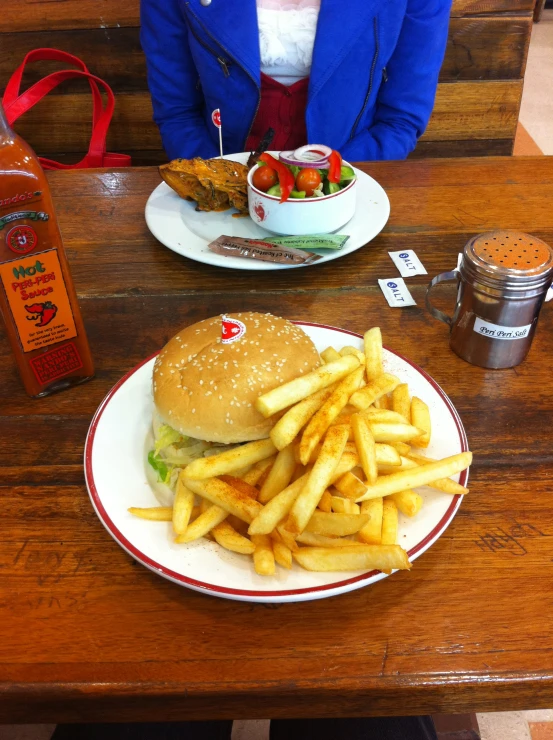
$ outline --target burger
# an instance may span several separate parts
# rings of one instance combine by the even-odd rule
[[[317,349],[302,329],[286,320],[269,314],[245,312],[217,316],[192,325],[182,330],[167,343],[156,359],[153,371],[153,398],[155,408],[151,435],[147,443],[148,478],[161,501],[167,504],[171,502],[179,470],[198,457],[214,454],[245,442],[267,438],[276,418],[264,418],[254,405],[259,396],[319,366],[321,362]]]

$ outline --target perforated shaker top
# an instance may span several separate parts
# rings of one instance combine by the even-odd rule
[[[491,232],[487,232],[474,237],[465,247],[464,255],[478,271],[494,277],[499,280],[503,277],[510,281],[523,283],[534,282],[542,277],[547,280],[553,270],[553,250],[543,241],[529,234],[512,230],[497,230]]]

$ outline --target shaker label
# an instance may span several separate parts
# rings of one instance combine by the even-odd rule
[[[426,270],[413,250],[402,250],[404,251],[389,252],[389,255],[399,271],[402,277],[407,277],[422,274],[427,274]]]
[[[477,317],[474,324],[474,332],[493,339],[508,340],[512,340],[526,338],[531,330],[532,324],[524,326],[514,327],[503,326],[484,321],[482,318]]]
[[[378,282],[381,289],[388,303],[392,307],[403,307],[417,305],[406,286],[404,280],[401,278],[394,278],[392,279],[379,279]]]
[[[56,249],[51,249],[18,258],[0,265],[0,283],[4,289],[24,353],[76,337],[77,332],[69,298]]]

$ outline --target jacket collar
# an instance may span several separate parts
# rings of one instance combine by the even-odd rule
[[[322,0],[317,27],[310,80],[310,95],[316,95],[362,32],[366,34],[369,20],[375,15],[381,0]],[[203,6],[199,0],[185,0],[185,7],[192,12],[196,20],[204,29],[259,84],[260,80],[260,60],[256,0],[212,0],[209,5]]]

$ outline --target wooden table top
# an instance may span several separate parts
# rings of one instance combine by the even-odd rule
[[[364,166],[385,188],[391,200],[391,218],[383,233],[366,248],[331,263],[290,271],[257,273],[218,269],[184,259],[160,245],[148,232],[143,215],[146,198],[160,180],[155,169],[57,172],[49,176],[96,366],[95,381],[38,401],[25,396],[0,329],[0,456],[2,539],[0,551],[0,722],[298,717],[404,714],[547,707],[553,700],[553,650],[551,639],[553,604],[553,507],[550,367],[553,354],[553,308],[546,304],[529,358],[518,368],[492,372],[466,364],[448,349],[447,327],[433,320],[423,307],[427,279],[456,265],[457,255],[471,235],[499,227],[525,229],[553,245],[553,157],[392,162]],[[341,597],[299,604],[261,605],[220,600],[173,585],[133,561],[109,536],[93,512],[84,483],[81,454],[89,422],[101,399],[124,373],[163,345],[180,327],[221,312],[259,310],[359,331],[380,324],[387,345],[410,357],[436,379],[460,411],[475,458],[471,473],[471,489],[449,529],[412,569]],[[391,310],[386,304],[375,280],[398,275],[387,251],[414,248],[429,274],[408,280],[417,307]],[[442,289],[443,305],[453,305],[454,288]]]

